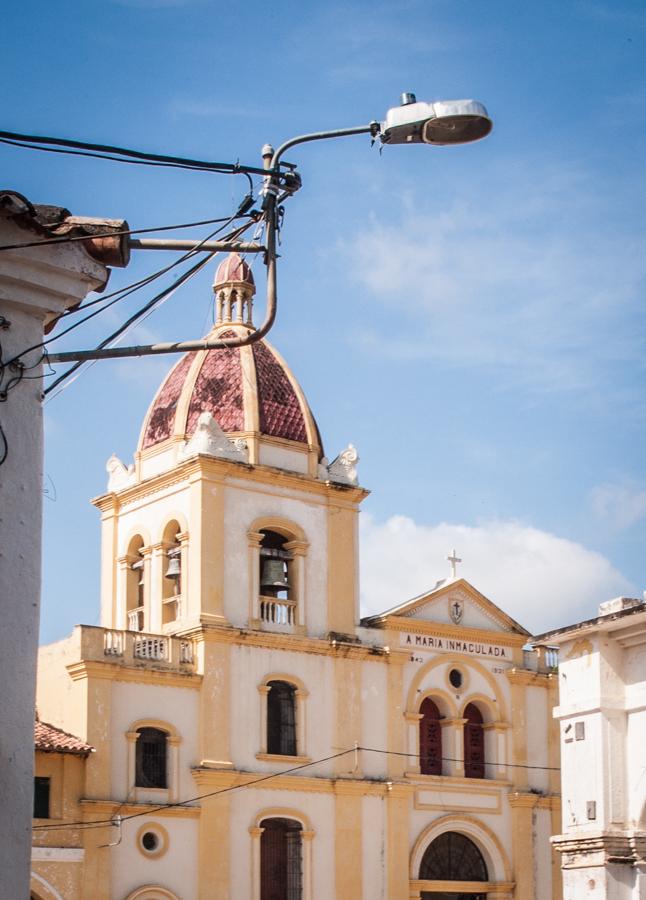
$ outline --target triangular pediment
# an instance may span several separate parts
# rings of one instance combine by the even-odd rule
[[[366,620],[366,624],[379,625],[388,627],[388,622],[393,619],[413,621],[454,626],[470,629],[529,635],[529,632],[464,579],[460,578],[438,583],[433,589],[409,601]]]

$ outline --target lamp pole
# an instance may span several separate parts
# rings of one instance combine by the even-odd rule
[[[288,149],[304,143],[369,133],[384,144],[404,144],[421,143],[438,146],[447,146],[473,142],[487,136],[492,128],[492,122],[483,104],[473,100],[418,102],[414,94],[404,93],[400,106],[389,109],[383,123],[373,120],[367,125],[311,133],[288,139],[274,151],[267,144],[263,150],[266,169],[237,165],[237,170],[265,174],[263,213],[266,225],[266,246],[236,242],[207,242],[197,249],[207,252],[242,249],[246,252],[264,252],[267,271],[267,293],[265,318],[262,324],[247,335],[227,338],[212,338],[121,347],[48,353],[49,363],[83,362],[91,360],[142,356],[246,346],[260,340],[269,332],[275,320],[277,307],[276,242],[278,201],[292,195],[301,185],[300,177],[291,165],[286,172],[281,169],[281,158]],[[132,249],[186,249],[186,241],[159,240],[130,241]]]

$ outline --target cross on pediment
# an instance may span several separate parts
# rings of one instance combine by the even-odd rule
[[[452,554],[446,557],[446,560],[450,562],[451,568],[451,578],[455,579],[457,576],[456,572],[456,568],[457,564],[462,562],[462,559],[457,557],[455,549],[453,549]]]

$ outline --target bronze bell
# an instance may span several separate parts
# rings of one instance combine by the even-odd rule
[[[180,578],[181,572],[181,568],[179,556],[175,554],[175,555],[169,557],[169,562],[165,577],[169,579],[176,580]]]
[[[268,587],[274,592],[280,590],[287,590],[289,586],[286,570],[284,562],[280,559],[270,557],[263,559],[261,581],[261,588],[264,592]]]

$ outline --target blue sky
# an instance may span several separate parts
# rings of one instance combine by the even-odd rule
[[[374,611],[420,593],[449,572],[444,557],[454,545],[464,560],[459,572],[529,628],[540,630],[594,614],[598,602],[620,593],[642,596],[646,516],[644,349],[646,250],[644,148],[646,141],[646,9],[638,2],[457,2],[245,4],[244,8],[202,0],[107,0],[83,3],[8,4],[0,83],[3,129],[113,143],[159,152],[257,164],[261,145],[308,131],[361,124],[382,116],[406,89],[425,99],[474,97],[486,103],[496,123],[488,140],[461,148],[371,148],[369,138],[356,137],[297,148],[286,157],[298,163],[305,186],[287,207],[281,250],[279,320],[270,338],[290,361],[310,400],[331,458],[351,440],[360,450],[360,481],[372,490],[363,515],[362,579],[365,610]],[[98,516],[87,500],[105,490],[105,461],[113,451],[130,462],[145,410],[171,359],[96,363],[47,406],[42,639],[58,639],[77,622],[95,623],[98,615]],[[245,179],[121,165],[0,147],[4,183],[36,201],[68,206],[75,214],[127,218],[133,228],[228,215],[246,191]],[[138,341],[196,337],[209,329],[211,269],[185,286],[129,337]],[[61,348],[93,346],[151,294],[145,291],[59,342]],[[160,267],[170,256],[138,253],[127,270],[113,272],[111,289]]]

